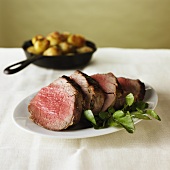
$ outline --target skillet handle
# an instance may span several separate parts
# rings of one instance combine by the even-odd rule
[[[30,64],[35,61],[44,57],[40,56],[36,57],[38,56],[34,57],[33,57],[29,59],[21,61],[17,63],[11,65],[4,69],[4,73],[7,74],[13,74],[18,72],[23,69]]]

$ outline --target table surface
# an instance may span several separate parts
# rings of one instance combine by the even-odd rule
[[[134,133],[130,134],[123,130],[113,133],[96,137],[80,139],[59,139],[47,137],[29,133],[21,129],[15,125],[12,118],[14,110],[20,101],[29,95],[37,91],[41,88],[49,84],[60,76],[65,75],[70,75],[75,70],[57,70],[41,68],[32,64],[23,70],[13,75],[5,75],[2,70],[9,65],[25,59],[25,55],[21,48],[0,48],[0,124],[0,160],[1,170],[49,170],[62,169],[85,170],[89,169],[104,170],[111,169],[122,170],[126,169],[165,170],[170,170],[170,77],[170,50],[164,49],[131,49],[109,48],[99,48],[95,53],[89,65],[81,70],[88,74],[113,72],[117,77],[121,76],[140,80],[149,84],[156,90],[159,100],[155,110],[161,118],[161,122],[155,120],[147,121],[142,121],[136,125],[136,129]]]

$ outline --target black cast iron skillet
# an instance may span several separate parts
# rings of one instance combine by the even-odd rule
[[[27,59],[11,65],[4,69],[4,73],[7,74],[13,74],[18,72],[23,69],[27,66],[32,63],[38,66],[47,68],[58,69],[73,69],[82,67],[88,64],[92,57],[92,54],[96,51],[96,47],[94,43],[90,41],[86,41],[86,45],[92,48],[93,50],[92,52],[82,53],[77,53],[73,55],[67,56],[69,55],[53,56],[49,56],[37,55],[30,53],[26,50],[28,47],[32,46],[32,44],[31,40],[29,40],[24,43],[22,47],[26,55]]]

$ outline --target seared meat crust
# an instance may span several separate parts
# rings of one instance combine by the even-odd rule
[[[72,79],[79,85],[84,93],[85,98],[84,110],[85,110],[89,109],[93,111],[94,114],[98,114],[101,110],[105,100],[105,94],[103,90],[100,86],[98,82],[91,77],[84,73],[78,70],[74,72],[70,77]]]

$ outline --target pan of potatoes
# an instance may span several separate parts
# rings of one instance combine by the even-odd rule
[[[26,55],[27,59],[23,61],[14,64],[4,69],[4,73],[7,74],[13,74],[21,70],[27,66],[32,63],[38,66],[46,68],[57,69],[71,69],[80,68],[86,66],[90,61],[94,52],[96,51],[96,45],[92,42],[88,40],[83,36],[79,34],[74,34],[67,32],[63,32],[61,33],[56,31],[49,34],[47,36],[39,35],[34,36],[32,39],[25,42],[24,43],[22,47]]]

